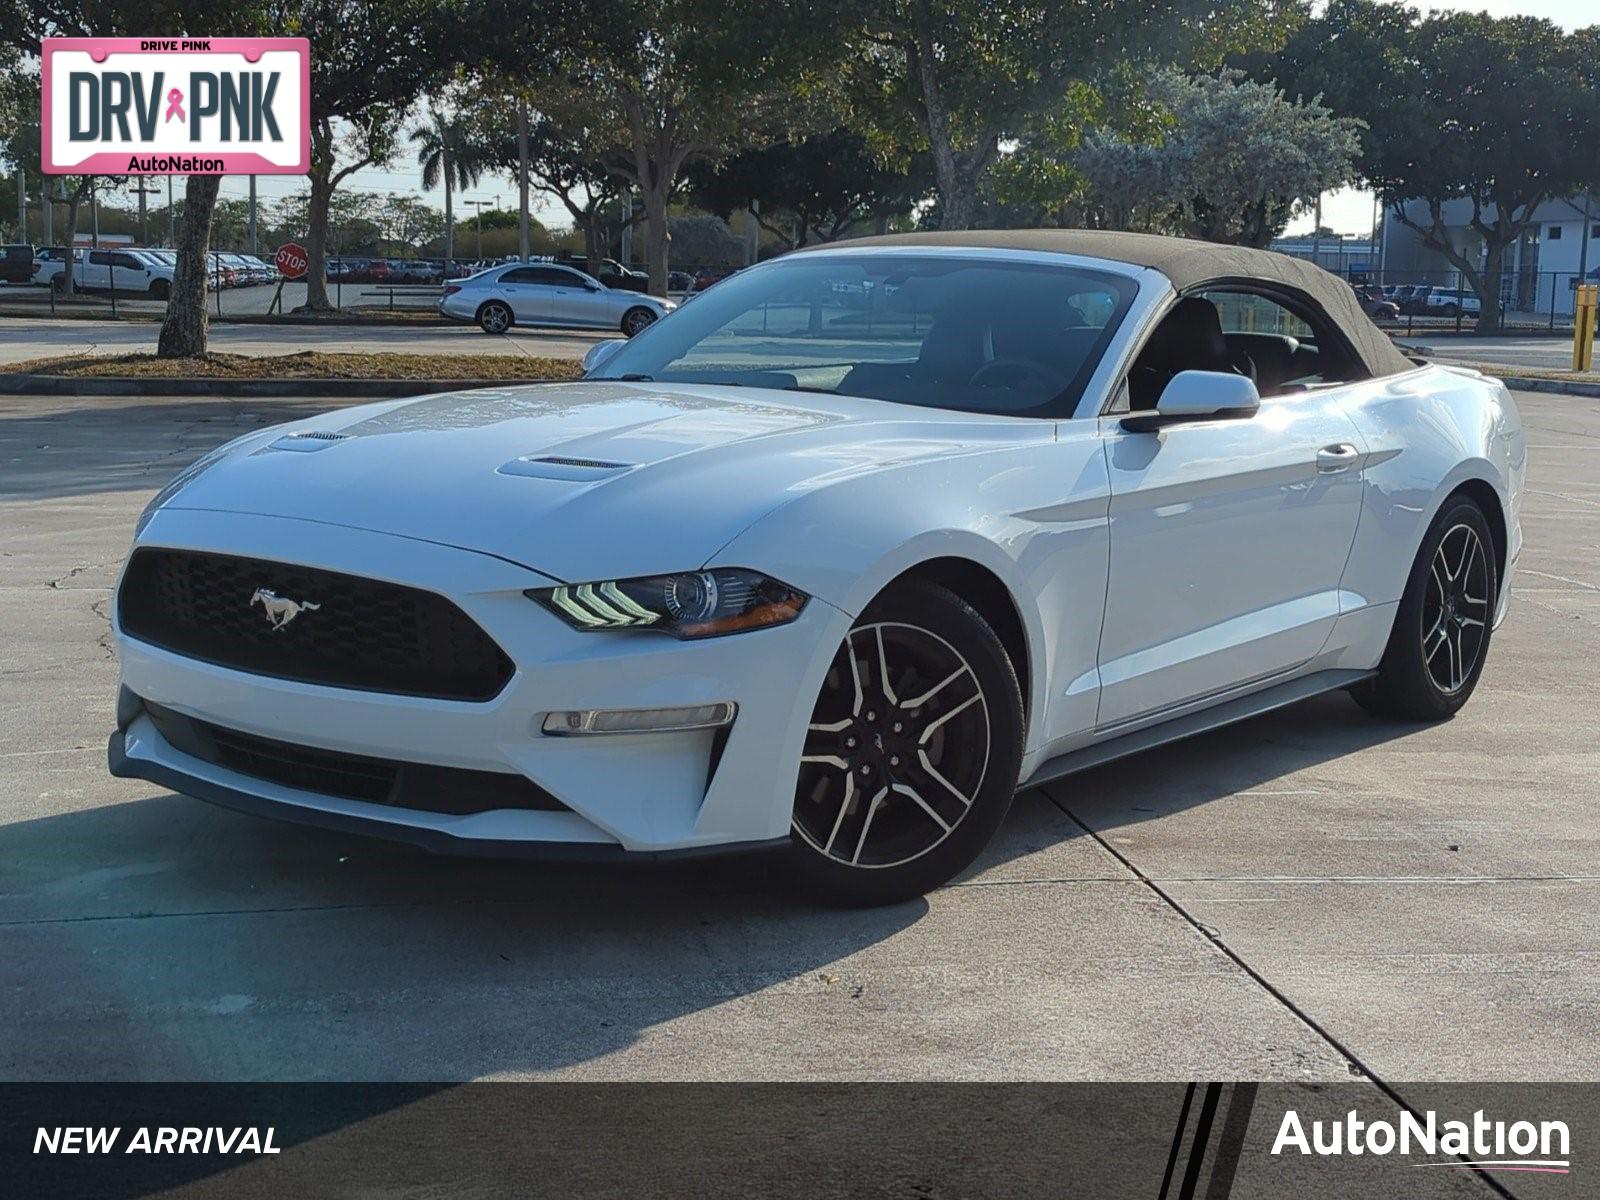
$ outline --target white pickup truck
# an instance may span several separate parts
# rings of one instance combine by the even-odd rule
[[[74,249],[74,282],[77,289],[84,291],[109,291],[114,288],[119,294],[142,293],[153,299],[164,300],[170,293],[174,272],[174,263],[158,250]],[[64,269],[66,251],[62,248],[50,248],[39,252],[34,265],[33,284],[52,287]]]
[[[1460,291],[1435,288],[1429,291],[1424,301],[1423,314],[1433,316],[1480,315],[1481,305],[1477,295],[1465,290]]]

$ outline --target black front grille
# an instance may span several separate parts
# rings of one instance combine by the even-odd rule
[[[445,597],[419,589],[302,566],[212,553],[146,548],[133,554],[119,594],[118,616],[125,634],[186,656],[256,674],[330,686],[444,699],[484,701],[498,694],[514,672],[510,659],[478,625]],[[307,606],[275,629],[266,597],[255,599],[259,590]]]
[[[183,715],[147,701],[143,707],[164,738],[182,753],[254,778],[313,793],[414,810],[461,815],[501,809],[567,811],[566,806],[524,776],[369,757],[295,745],[248,734]]]

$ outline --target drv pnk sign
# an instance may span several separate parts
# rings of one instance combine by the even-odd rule
[[[47,38],[42,44],[42,166],[47,174],[304,174],[309,168],[309,40],[302,38]]]

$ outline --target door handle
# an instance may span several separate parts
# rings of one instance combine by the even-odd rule
[[[1316,456],[1318,473],[1338,473],[1346,470],[1355,463],[1359,455],[1359,451],[1353,444],[1345,442],[1332,444],[1319,449]]]

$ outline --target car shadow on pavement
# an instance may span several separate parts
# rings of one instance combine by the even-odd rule
[[[0,1053],[4,1078],[459,1080],[489,1075],[702,1078],[706,1053],[734,1078],[793,1078],[838,1070],[837,1047],[812,1064],[806,1047],[822,1030],[848,1028],[863,991],[850,960],[876,946],[873,971],[922,971],[929,938],[974,914],[937,895],[941,921],[906,938],[932,912],[929,900],[847,912],[806,904],[762,858],[598,866],[436,857],[408,847],[261,820],[166,792],[0,827],[0,858],[9,876],[0,890],[0,993],[25,1035]],[[1133,882],[1129,872],[1085,835],[1158,819],[1301,772],[1405,733],[1409,727],[1374,722],[1343,697],[1330,697],[1052,784],[1053,805],[1038,788],[1023,793],[993,845],[955,887],[1038,882]],[[796,1020],[799,1025],[777,1036],[768,1022]],[[647,1041],[646,1054],[608,1058]]]
[[[1248,837],[1249,826],[1300,820],[1317,805],[1317,797],[1342,797],[1348,802],[1354,789],[1322,768],[1373,747],[1417,734],[1428,726],[1373,717],[1342,691],[1315,697],[1248,720],[1109,763],[1045,786],[1052,799],[1075,819],[1097,833],[1159,820],[1229,798],[1241,804],[1238,833]],[[1263,847],[1260,857],[1262,874],[1274,874],[1269,847]]]

